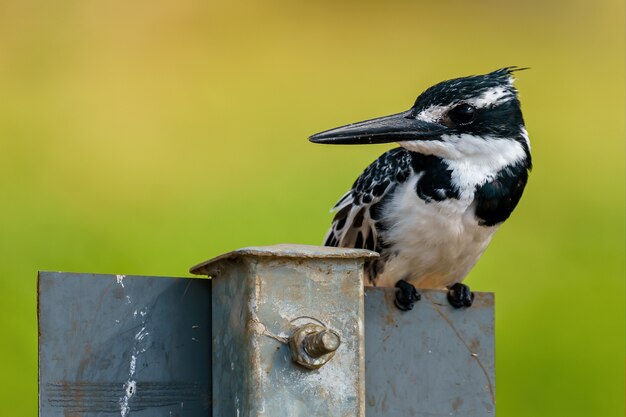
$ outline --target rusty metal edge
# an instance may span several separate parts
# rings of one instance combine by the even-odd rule
[[[258,257],[297,258],[310,258],[308,259],[321,258],[366,259],[376,258],[380,255],[376,252],[364,249],[341,248],[333,247],[292,244],[278,244],[270,246],[255,246],[238,249],[205,261],[190,268],[189,272],[196,275],[212,275],[219,269],[218,264],[224,261],[233,260],[240,258],[253,256]]]
[[[362,284],[359,291],[360,299],[358,303],[358,324],[359,328],[358,333],[360,335],[359,340],[359,348],[360,352],[359,357],[359,404],[358,417],[366,417],[366,369],[365,371],[366,359],[365,332],[365,305],[366,287]],[[363,268],[360,270],[361,278],[361,282],[364,282],[366,278]]]

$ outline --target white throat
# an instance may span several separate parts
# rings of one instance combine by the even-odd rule
[[[443,135],[439,141],[411,141],[399,142],[400,145],[409,150],[423,154],[436,156],[443,159],[452,171],[452,179],[462,192],[465,190],[473,192],[474,188],[491,180],[503,169],[508,166],[524,160],[527,156],[524,148],[521,143],[515,140],[492,137],[478,137],[466,134],[458,135]]]

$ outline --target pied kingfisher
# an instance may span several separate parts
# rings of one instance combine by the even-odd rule
[[[313,143],[334,144],[368,144],[396,142],[401,146],[385,153],[365,169],[348,192],[334,206],[335,218],[323,244],[330,246],[362,248],[378,251],[381,257],[366,267],[369,285],[398,287],[395,305],[402,310],[410,310],[420,297],[415,287],[448,289],[448,299],[455,308],[471,306],[474,296],[466,285],[461,283],[484,251],[498,228],[511,214],[521,197],[531,168],[530,145],[512,75],[521,68],[506,67],[484,75],[471,76],[444,81],[425,90],[408,111],[344,126],[318,133],[309,138]]]

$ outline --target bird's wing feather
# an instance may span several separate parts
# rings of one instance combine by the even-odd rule
[[[383,154],[369,166],[365,170],[355,182],[351,190],[346,193],[331,210],[336,213],[330,229],[325,238],[324,245],[329,246],[360,248],[380,251],[377,223],[380,219],[380,210],[383,200],[390,195],[397,185],[405,181],[412,172],[410,152],[402,148],[395,148]]]

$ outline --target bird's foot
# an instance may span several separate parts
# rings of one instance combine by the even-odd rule
[[[399,280],[394,287],[398,288],[396,293],[394,303],[396,307],[402,311],[407,311],[413,309],[415,303],[421,299],[421,295],[413,285],[404,280]]]
[[[448,288],[447,298],[450,304],[455,308],[470,307],[474,300],[474,294],[467,285],[461,283],[457,283]]]

